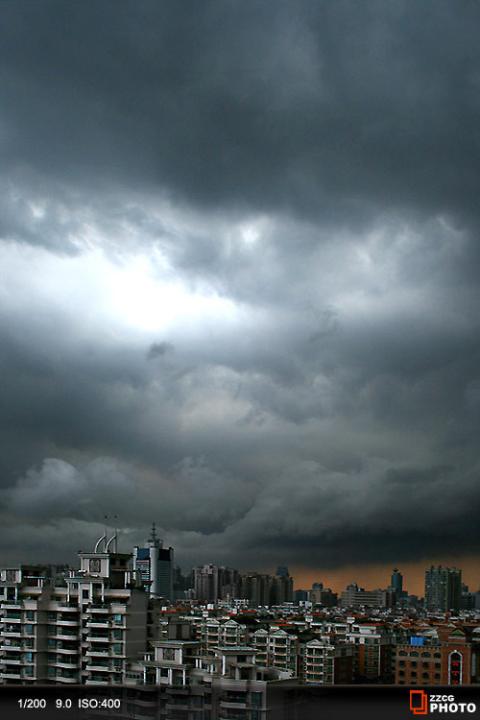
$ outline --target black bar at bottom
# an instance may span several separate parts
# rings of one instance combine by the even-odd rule
[[[202,708],[201,703],[190,702],[195,694],[194,686],[183,689],[185,703],[169,704],[168,689],[155,686],[75,686],[63,687],[56,685],[0,686],[0,717],[5,719],[58,720],[98,720],[112,718],[121,720],[220,720],[232,718],[240,720],[405,720],[416,718],[445,718],[455,716],[480,720],[480,686],[434,687],[414,688],[395,686],[304,686],[291,681],[268,684],[266,704],[261,707],[241,705],[237,708],[216,703],[211,709]]]

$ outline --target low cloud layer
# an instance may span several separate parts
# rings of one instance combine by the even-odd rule
[[[243,568],[270,568],[281,562],[304,568],[401,561],[479,552],[480,541],[474,515],[479,499],[480,376],[477,125],[480,73],[477,6],[470,2],[434,4],[367,2],[244,4],[104,3],[93,6],[18,2],[4,4],[1,30],[0,195],[1,540],[4,560],[70,560],[78,548],[93,545],[106,516],[118,515],[125,549],[142,540],[154,519],[182,565],[216,560]]]

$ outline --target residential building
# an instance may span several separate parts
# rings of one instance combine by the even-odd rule
[[[395,650],[395,683],[409,685],[467,685],[478,682],[480,653],[480,635],[473,628],[452,626],[441,626],[412,634],[406,642],[397,644]]]
[[[195,599],[209,603],[215,603],[221,599],[232,598],[238,595],[239,574],[235,569],[209,564],[193,568],[193,579]]]
[[[21,684],[44,683],[109,685],[124,683],[129,659],[145,651],[148,596],[136,581],[136,576],[130,565],[131,555],[110,551],[111,544],[117,539],[114,535],[107,543],[104,535],[97,543],[92,553],[79,553],[80,568],[59,578],[35,573],[27,566],[0,570],[0,682]]]
[[[432,566],[425,571],[425,603],[427,610],[434,611],[441,611],[445,612],[451,610],[456,611],[460,609],[462,585],[462,574],[460,569],[444,567],[440,565],[436,567]]]
[[[371,607],[378,608],[385,608],[392,607],[395,603],[395,594],[391,589],[384,590],[380,589],[368,591],[361,588],[355,583],[347,586],[346,590],[341,593],[341,603],[342,607],[353,608]]]
[[[314,639],[306,643],[303,655],[303,681],[307,684],[323,685],[348,684],[353,682],[353,672],[354,646],[346,644],[335,644],[319,639]]]

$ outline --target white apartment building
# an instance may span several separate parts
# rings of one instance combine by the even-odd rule
[[[49,577],[48,568],[42,573],[28,566],[0,570],[0,684],[19,684],[46,683],[108,685],[124,683],[128,661],[134,659],[146,650],[146,638],[148,595],[138,588],[134,574],[129,567],[130,555],[109,551],[113,538],[107,543],[104,535],[97,543],[93,552],[79,554],[80,568],[61,577]]]
[[[251,642],[256,654],[256,662],[267,667],[272,667],[276,668],[280,671],[288,672],[292,677],[298,675],[298,662],[299,644],[297,635],[288,633],[280,629],[268,631],[264,629],[259,629],[252,635]]]
[[[247,638],[247,631],[246,626],[239,623],[234,620],[230,620],[222,622],[214,618],[205,618],[199,628],[202,645],[203,649],[210,649],[219,646],[236,646],[245,645]]]
[[[303,668],[302,679],[306,684],[325,685],[332,685],[338,683],[348,683],[353,681],[354,646],[345,643],[333,644],[324,638],[322,639],[314,639],[306,643],[303,652]]]
[[[239,718],[246,720],[267,720],[267,686],[269,681],[287,679],[289,675],[273,668],[259,667],[255,660],[255,649],[246,645],[215,648],[205,653],[199,641],[186,641],[164,640],[153,643],[153,652],[146,654],[145,659],[138,667],[143,667],[143,677],[140,672],[128,679],[130,684],[146,688],[156,685],[159,689],[155,705],[158,719],[175,717],[177,712],[190,720],[200,717]],[[140,706],[134,712],[141,712]]]

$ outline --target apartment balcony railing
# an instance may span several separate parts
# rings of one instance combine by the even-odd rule
[[[95,612],[99,612],[108,613],[110,610],[110,604],[104,603],[90,603],[86,608],[85,612],[88,614]]]
[[[19,667],[18,671],[8,671],[0,672],[0,679],[6,680],[15,679],[20,679],[21,677],[21,672]]]
[[[78,632],[72,631],[65,628],[61,627],[57,629],[48,632],[48,638],[52,639],[57,638],[63,639],[64,638],[68,639],[71,638],[78,638]]]
[[[20,637],[22,635],[21,630],[21,626],[19,625],[13,625],[11,626],[5,626],[3,630],[3,635],[8,636],[18,636]]]
[[[110,627],[111,623],[110,619],[106,618],[103,619],[97,618],[93,619],[91,619],[87,621],[86,626],[86,628],[106,628]]]

